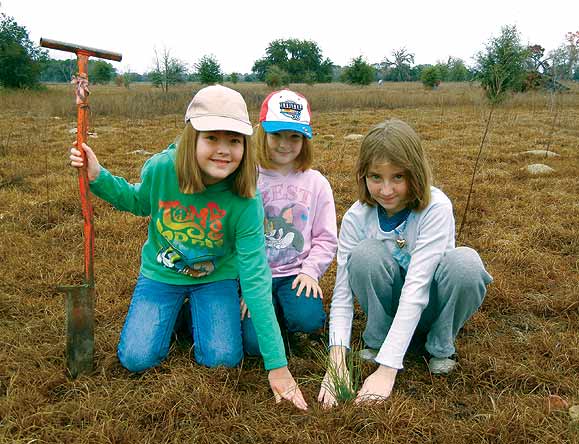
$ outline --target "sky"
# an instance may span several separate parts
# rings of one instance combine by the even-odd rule
[[[415,64],[434,63],[447,60],[449,56],[462,58],[468,66],[473,64],[473,56],[483,49],[490,38],[499,35],[502,25],[517,25],[523,43],[540,44],[548,51],[562,45],[566,32],[579,31],[579,0],[552,0],[541,2],[535,0],[431,1],[416,0],[344,1],[311,0],[307,1],[215,0],[188,1],[164,0],[158,2],[125,0],[97,0],[83,2],[67,0],[0,0],[0,12],[13,17],[20,26],[26,27],[33,42],[38,43],[41,37],[122,53],[122,62],[111,62],[119,72],[145,72],[152,68],[155,50],[160,53],[165,49],[192,68],[203,55],[215,55],[225,73],[250,73],[254,61],[264,56],[268,45],[272,40],[293,38],[316,41],[324,56],[343,67],[361,54],[370,63],[378,63],[391,56],[393,50],[404,48],[415,55]],[[51,58],[73,58],[72,54],[49,50]]]

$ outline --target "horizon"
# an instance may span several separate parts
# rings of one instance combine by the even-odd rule
[[[507,3],[491,0],[475,16],[457,1],[445,0],[438,3],[434,11],[427,10],[423,3],[414,4],[413,8],[426,13],[410,15],[410,8],[400,5],[374,4],[360,1],[358,8],[344,8],[342,4],[321,1],[314,4],[296,3],[294,15],[288,14],[284,5],[270,5],[260,10],[259,6],[266,3],[256,0],[228,5],[230,12],[227,16],[216,16],[213,5],[181,5],[175,0],[168,0],[161,10],[146,8],[136,2],[121,3],[105,0],[89,10],[79,27],[76,4],[68,0],[36,3],[29,0],[3,0],[0,4],[0,12],[14,18],[19,25],[26,28],[33,43],[38,46],[41,37],[122,53],[123,61],[119,63],[111,62],[118,72],[146,73],[151,70],[155,49],[160,52],[167,48],[173,56],[185,63],[190,70],[203,55],[214,55],[224,73],[251,73],[254,62],[265,56],[265,50],[273,40],[293,38],[312,41],[318,45],[324,59],[329,58],[334,65],[344,67],[361,54],[370,65],[380,63],[395,50],[402,48],[415,55],[414,65],[433,65],[450,57],[461,58],[468,67],[473,67],[473,57],[484,48],[489,39],[498,35],[504,25],[516,25],[523,44],[538,44],[545,48],[546,54],[563,44],[566,32],[578,31],[579,3],[569,4],[561,0],[553,0],[547,9],[534,7],[521,0]],[[57,60],[70,59],[75,57],[58,51],[48,50],[49,57]],[[309,10],[308,15],[300,16],[301,10]]]

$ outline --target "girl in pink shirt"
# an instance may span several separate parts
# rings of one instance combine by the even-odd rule
[[[322,292],[318,281],[333,259],[337,249],[337,233],[335,207],[331,188],[326,178],[318,171],[311,169],[313,154],[311,139],[312,135],[310,106],[304,96],[286,89],[271,93],[263,102],[260,114],[260,123],[255,136],[260,167],[259,172],[258,187],[262,196],[265,213],[265,235],[266,251],[272,274],[272,295],[280,323],[289,333],[300,332],[312,333],[323,327],[326,318],[322,303]],[[242,311],[245,352],[250,355],[259,355],[259,350],[254,330],[246,308],[242,303]]]

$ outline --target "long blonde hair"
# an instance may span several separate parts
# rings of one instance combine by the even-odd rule
[[[267,142],[267,134],[264,130],[261,124],[259,124],[254,132],[253,141],[256,147],[257,157],[259,165],[265,169],[275,169],[270,157]],[[311,140],[304,136],[302,136],[303,144],[300,152],[294,162],[294,167],[295,169],[303,172],[312,167],[313,159],[313,145]]]
[[[206,187],[202,179],[202,173],[196,159],[196,155],[197,143],[199,132],[194,129],[191,124],[187,124],[177,142],[177,150],[175,167],[180,191],[187,194],[198,193],[204,191]],[[233,185],[233,189],[234,193],[241,197],[250,198],[254,198],[256,191],[257,173],[255,155],[252,146],[250,137],[240,134],[244,140],[244,150],[242,159],[239,166],[233,174],[235,177]]]
[[[373,164],[390,163],[404,169],[407,176],[409,189],[407,207],[414,210],[421,210],[427,207],[430,202],[430,188],[432,181],[431,169],[418,135],[409,125],[399,119],[389,119],[371,128],[363,140],[360,149],[356,170],[356,178],[358,186],[358,199],[362,202],[371,206],[376,205],[376,201],[371,197],[366,184],[366,177]]]

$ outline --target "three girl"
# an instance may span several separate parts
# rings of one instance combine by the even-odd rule
[[[289,333],[301,332],[312,333],[324,328],[325,314],[322,303],[322,291],[318,282],[333,259],[337,248],[337,233],[335,208],[331,187],[326,178],[318,171],[311,169],[313,154],[311,120],[311,109],[305,97],[287,89],[268,94],[262,105],[259,118],[260,124],[255,135],[259,164],[258,187],[262,195],[265,212],[265,237],[266,251],[273,278],[273,299],[280,323],[284,325]],[[253,313],[250,308],[251,318],[247,317],[243,320],[244,346],[247,355],[259,355],[259,350],[253,319]],[[242,303],[242,319],[246,307]]]
[[[142,250],[140,273],[118,344],[118,356],[122,365],[130,371],[141,371],[159,364],[167,355],[176,318],[185,298],[189,297],[196,362],[211,367],[221,365],[232,367],[239,364],[243,356],[239,297],[240,287],[251,314],[270,384],[278,403],[284,397],[303,410],[307,405],[288,368],[282,339],[271,299],[271,277],[264,249],[263,206],[256,192],[256,165],[249,137],[253,131],[244,100],[238,92],[222,86],[211,86],[202,89],[192,99],[185,116],[186,126],[178,142],[148,160],[141,171],[141,183],[131,184],[122,178],[114,176],[101,166],[91,148],[84,145],[91,191],[117,208],[140,216],[150,216],[147,239]],[[80,150],[72,147],[70,158],[72,167],[82,167],[84,163]]]
[[[492,281],[476,251],[465,247],[455,247],[455,225],[451,202],[441,190],[431,186],[431,172],[419,138],[412,128],[400,120],[388,120],[372,128],[362,141],[357,167],[358,199],[343,217],[339,238],[337,275],[331,304],[329,336],[331,367],[326,373],[317,399],[325,406],[336,405],[335,379],[350,381],[344,357],[350,344],[355,295],[367,317],[363,338],[367,347],[361,355],[378,363],[378,369],[366,379],[357,395],[356,402],[383,400],[390,395],[398,372],[403,366],[403,359],[414,333],[418,331],[426,334],[426,350],[431,356],[428,365],[433,374],[448,374],[455,366],[455,340],[460,329],[481,304],[486,292],[486,285]]]
[[[287,399],[303,410],[308,407],[289,370],[272,299],[288,331],[315,331],[323,326],[325,318],[318,281],[336,252],[336,218],[331,189],[326,179],[312,168],[310,109],[304,97],[285,89],[268,95],[261,109],[257,140],[260,169],[259,187],[263,196],[263,205],[256,191],[256,167],[249,137],[253,132],[242,95],[221,85],[200,89],[189,105],[185,118],[187,125],[179,141],[148,160],[142,170],[140,183],[132,184],[102,168],[90,147],[83,145],[92,192],[122,210],[150,217],[147,240],[142,250],[140,273],[121,335],[117,354],[124,368],[137,372],[159,364],[167,355],[174,323],[185,298],[189,297],[196,362],[209,366],[236,366],[242,359],[244,346],[248,354],[262,354],[276,400]],[[378,363],[378,369],[365,380],[355,402],[382,400],[389,396],[412,336],[418,331],[426,334],[426,350],[430,353],[429,368],[432,373],[449,373],[456,365],[454,343],[460,329],[481,304],[491,279],[475,250],[455,246],[455,228],[451,202],[441,190],[431,186],[430,168],[417,135],[406,123],[392,119],[373,127],[362,142],[357,167],[358,200],[344,215],[339,236],[337,276],[330,310],[330,369],[325,375],[318,399],[325,407],[337,404],[333,375],[349,377],[344,358],[350,345],[355,296],[368,317],[363,336],[367,348],[363,353]],[[71,148],[71,166],[82,167],[84,163],[80,150]],[[240,313],[240,289],[243,296]]]

